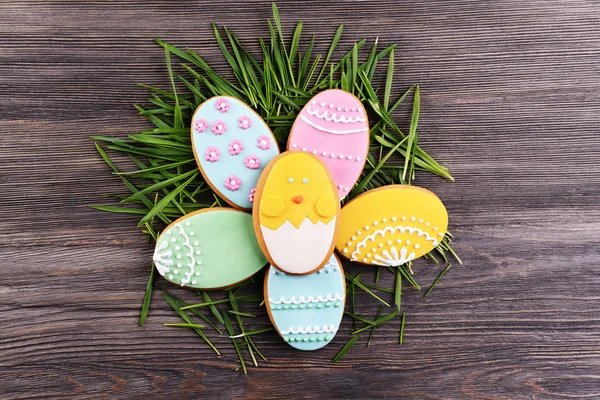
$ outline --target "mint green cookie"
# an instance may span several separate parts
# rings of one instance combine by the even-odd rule
[[[223,208],[214,208],[197,211],[182,217],[167,227],[158,239],[153,260],[158,271],[165,279],[180,286],[195,289],[213,289],[227,287],[247,279],[253,275],[266,265],[267,261],[260,249],[254,230],[251,215],[238,210]]]

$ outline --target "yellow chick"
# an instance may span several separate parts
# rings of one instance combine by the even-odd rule
[[[338,192],[326,167],[318,158],[304,152],[285,152],[271,161],[262,174],[256,190],[253,213],[255,228],[263,251],[273,266],[288,274],[304,275],[315,271],[327,262],[332,253],[340,207]]]

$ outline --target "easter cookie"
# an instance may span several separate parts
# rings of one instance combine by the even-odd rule
[[[369,191],[352,200],[343,207],[341,214],[341,224],[336,245],[337,250],[343,257],[359,263],[382,266],[398,266],[423,256],[436,247],[444,237],[448,223],[448,214],[440,199],[433,193],[425,189],[409,185],[391,185]]]
[[[252,208],[253,192],[262,170],[270,160],[280,153],[275,139],[269,128],[259,115],[241,101],[231,97],[221,96],[208,99],[197,108],[192,118],[191,131],[192,148],[199,168],[206,181],[218,195],[234,207],[248,210]]]
[[[296,152],[284,152],[269,163],[261,176],[256,189],[253,213],[254,227],[262,250],[272,265],[283,272],[294,275],[303,275],[312,273],[324,265],[329,259],[333,251],[339,218],[340,207],[339,198],[332,179],[325,165],[316,157],[308,153]]]
[[[153,259],[157,270],[169,282],[191,289],[215,289],[229,287],[250,277],[266,265],[267,261],[261,251],[254,232],[251,215],[241,211],[225,208],[213,208],[196,211],[180,218],[168,226],[158,238]]]
[[[265,278],[264,294],[270,319],[278,332],[289,345],[301,350],[315,350],[325,346],[332,340],[338,329],[344,312],[345,294],[345,286],[344,273],[340,263],[336,256],[332,254],[327,264],[312,274],[301,276],[288,275],[270,266]]]
[[[329,89],[318,94],[310,100],[300,112],[292,128],[286,149],[293,151],[304,151],[319,157],[327,166],[336,184],[340,199],[345,198],[360,176],[363,170],[369,147],[369,125],[365,110],[361,102],[351,93],[337,89]]]

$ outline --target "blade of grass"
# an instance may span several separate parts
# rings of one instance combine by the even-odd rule
[[[189,184],[195,179],[198,173],[194,173],[189,179],[180,186],[175,189],[171,192],[155,205],[151,209],[145,217],[139,222],[138,227],[143,225],[146,222],[161,212],[167,204],[174,200],[177,195]]]
[[[341,37],[343,30],[343,25],[340,25],[337,29],[332,40],[331,44],[326,57],[324,61],[320,72],[316,79],[315,87],[319,86],[322,75],[327,67],[328,67],[329,61]]]
[[[404,312],[402,315],[400,331],[399,340],[399,344],[403,344],[404,331],[405,327],[406,314]]]
[[[396,270],[395,294],[395,302],[394,302],[397,307],[398,311],[401,307],[402,285],[402,274],[398,271],[400,270]]]
[[[423,297],[426,297],[433,289],[437,284],[439,281],[450,268],[452,265],[453,264],[449,264],[446,268],[444,268],[437,277],[429,288],[425,293]]]
[[[413,164],[412,160],[416,145],[417,141],[417,127],[419,118],[420,110],[420,89],[418,85],[416,85],[414,92],[413,109],[410,128],[408,138],[407,149],[402,178],[404,181],[409,170],[409,165]],[[409,176],[409,183],[410,181],[410,174]]]
[[[389,110],[389,102],[392,85],[393,76],[394,68],[394,51],[392,50],[389,55],[387,75],[384,92],[384,101],[383,106],[385,110]]]
[[[197,324],[181,323],[166,323],[162,325],[169,327],[173,327],[188,328],[201,329],[205,328],[205,326]]]
[[[351,334],[355,335],[359,333],[372,328],[388,321],[392,319],[397,315],[399,314],[399,310],[396,310],[391,313],[374,321],[372,326],[366,326],[355,331]]]
[[[376,327],[375,323],[372,327],[368,337],[367,346],[365,347],[370,347],[373,334]],[[383,306],[379,306],[379,308],[376,315],[375,320],[378,320],[380,317]]]
[[[247,374],[245,363],[240,346],[237,341],[235,337],[235,332],[232,325],[227,313],[223,311],[222,315],[226,328],[233,343],[239,359],[244,374]]]
[[[351,280],[354,284],[370,295],[376,299],[380,302],[388,307],[390,307],[390,305],[372,292],[356,279],[352,277],[346,273],[346,278]]]
[[[359,336],[353,336],[342,348],[336,355],[332,360],[334,362],[338,362],[346,353],[355,343],[358,340]]]
[[[264,328],[266,329],[262,329],[253,331],[247,331],[241,334],[231,337],[229,338],[239,338],[243,337],[250,336],[267,332],[272,331],[275,329],[273,328]]]
[[[152,298],[153,284],[155,271],[156,269],[154,263],[152,263],[152,267],[147,283],[140,313],[139,320],[139,327],[143,326],[147,317]]]
[[[171,307],[186,323],[191,324],[195,324],[191,317],[184,312],[186,311],[181,311],[180,307],[177,303],[176,300],[165,292],[163,292],[162,296],[164,299]],[[196,333],[213,349],[218,356],[220,353],[218,350],[206,336],[202,330],[198,328],[193,328]]]

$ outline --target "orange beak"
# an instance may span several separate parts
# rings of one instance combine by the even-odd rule
[[[301,204],[303,200],[303,196],[296,196],[292,198],[292,201],[297,204]]]

